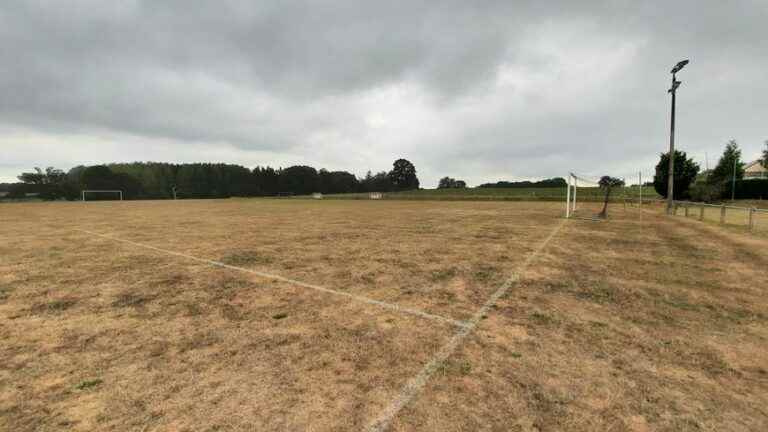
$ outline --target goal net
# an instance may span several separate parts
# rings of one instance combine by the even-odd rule
[[[123,200],[123,194],[122,190],[82,190],[82,201],[93,200]]]

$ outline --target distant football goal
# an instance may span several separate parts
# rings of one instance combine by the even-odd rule
[[[82,201],[93,200],[123,200],[123,194],[122,190],[82,190]]]

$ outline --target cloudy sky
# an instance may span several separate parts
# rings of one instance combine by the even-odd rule
[[[380,1],[255,1],[127,0],[29,1],[3,0],[0,4],[0,181],[12,181],[21,170],[50,165],[66,169],[76,165],[121,161],[213,161],[278,166],[302,164],[363,173],[390,169],[393,160],[403,156],[415,164],[424,187],[433,187],[441,176],[449,175],[475,184],[493,180],[563,176],[569,171],[627,176],[638,171],[651,172],[659,153],[668,146],[670,69],[679,59],[692,59],[679,77],[677,144],[704,165],[705,153],[713,166],[727,139],[737,138],[747,159],[756,159],[768,134],[768,2],[761,0],[645,2],[633,1]]]

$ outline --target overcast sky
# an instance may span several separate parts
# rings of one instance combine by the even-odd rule
[[[446,174],[474,185],[486,181],[563,176],[568,172],[625,176],[641,171],[651,173],[659,153],[668,147],[670,69],[679,59],[692,59],[678,78],[684,81],[678,93],[677,145],[703,164],[706,152],[712,167],[728,139],[737,139],[747,160],[756,159],[768,135],[768,1],[720,1],[474,1],[212,1],[31,1],[1,0],[0,13],[0,181],[12,181],[19,172],[37,166],[61,167],[119,161],[222,162],[283,167],[299,163],[360,174],[390,169],[393,160],[402,156],[415,163],[423,187],[432,187]]]

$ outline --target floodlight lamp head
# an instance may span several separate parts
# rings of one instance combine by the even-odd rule
[[[671,71],[672,74],[674,74],[678,72],[683,68],[689,63],[689,60],[686,59],[686,60],[681,61],[676,64]]]

